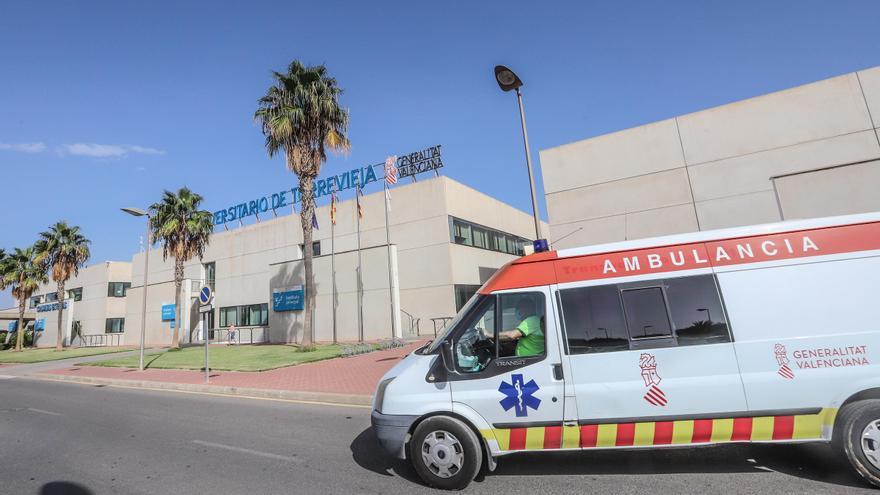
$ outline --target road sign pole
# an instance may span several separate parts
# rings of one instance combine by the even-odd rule
[[[208,318],[202,316],[203,334],[205,342],[205,383],[209,383],[210,372],[209,369],[209,329],[207,327]],[[211,288],[206,285],[201,288],[199,292],[200,312],[204,307],[212,305],[213,301],[213,294]]]

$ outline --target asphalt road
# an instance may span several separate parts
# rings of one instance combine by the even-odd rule
[[[433,491],[421,485],[410,467],[387,457],[378,447],[369,426],[369,409],[318,405],[38,381],[18,377],[0,380],[0,493],[7,494],[148,494],[274,494],[425,493]],[[540,494],[587,493],[880,493],[867,487],[827,446],[730,446],[709,448],[646,451],[531,454],[508,457],[500,462],[498,471],[478,479],[464,493]]]

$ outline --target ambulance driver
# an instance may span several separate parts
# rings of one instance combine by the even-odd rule
[[[535,309],[535,302],[534,298],[526,296],[521,298],[517,301],[515,306],[516,318],[519,322],[515,328],[510,330],[500,332],[499,336],[501,341],[516,341],[516,346],[515,355],[519,357],[524,357],[540,355],[544,354],[545,339],[542,327],[541,317],[536,314]]]

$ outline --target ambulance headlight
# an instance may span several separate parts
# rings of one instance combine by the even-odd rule
[[[384,402],[384,398],[387,387],[394,379],[393,377],[382,380],[378,385],[374,402],[374,409],[380,413],[382,413]]]

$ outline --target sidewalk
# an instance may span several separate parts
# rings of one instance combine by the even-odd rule
[[[352,357],[332,359],[261,372],[244,372],[218,371],[210,373],[210,384],[205,383],[204,372],[192,370],[145,369],[142,373],[135,369],[85,366],[66,366],[46,371],[32,376],[74,382],[168,389],[195,392],[223,393],[223,394],[331,402],[358,405],[370,405],[372,395],[381,376],[408,354],[424,343],[417,343],[400,348],[373,352]]]

